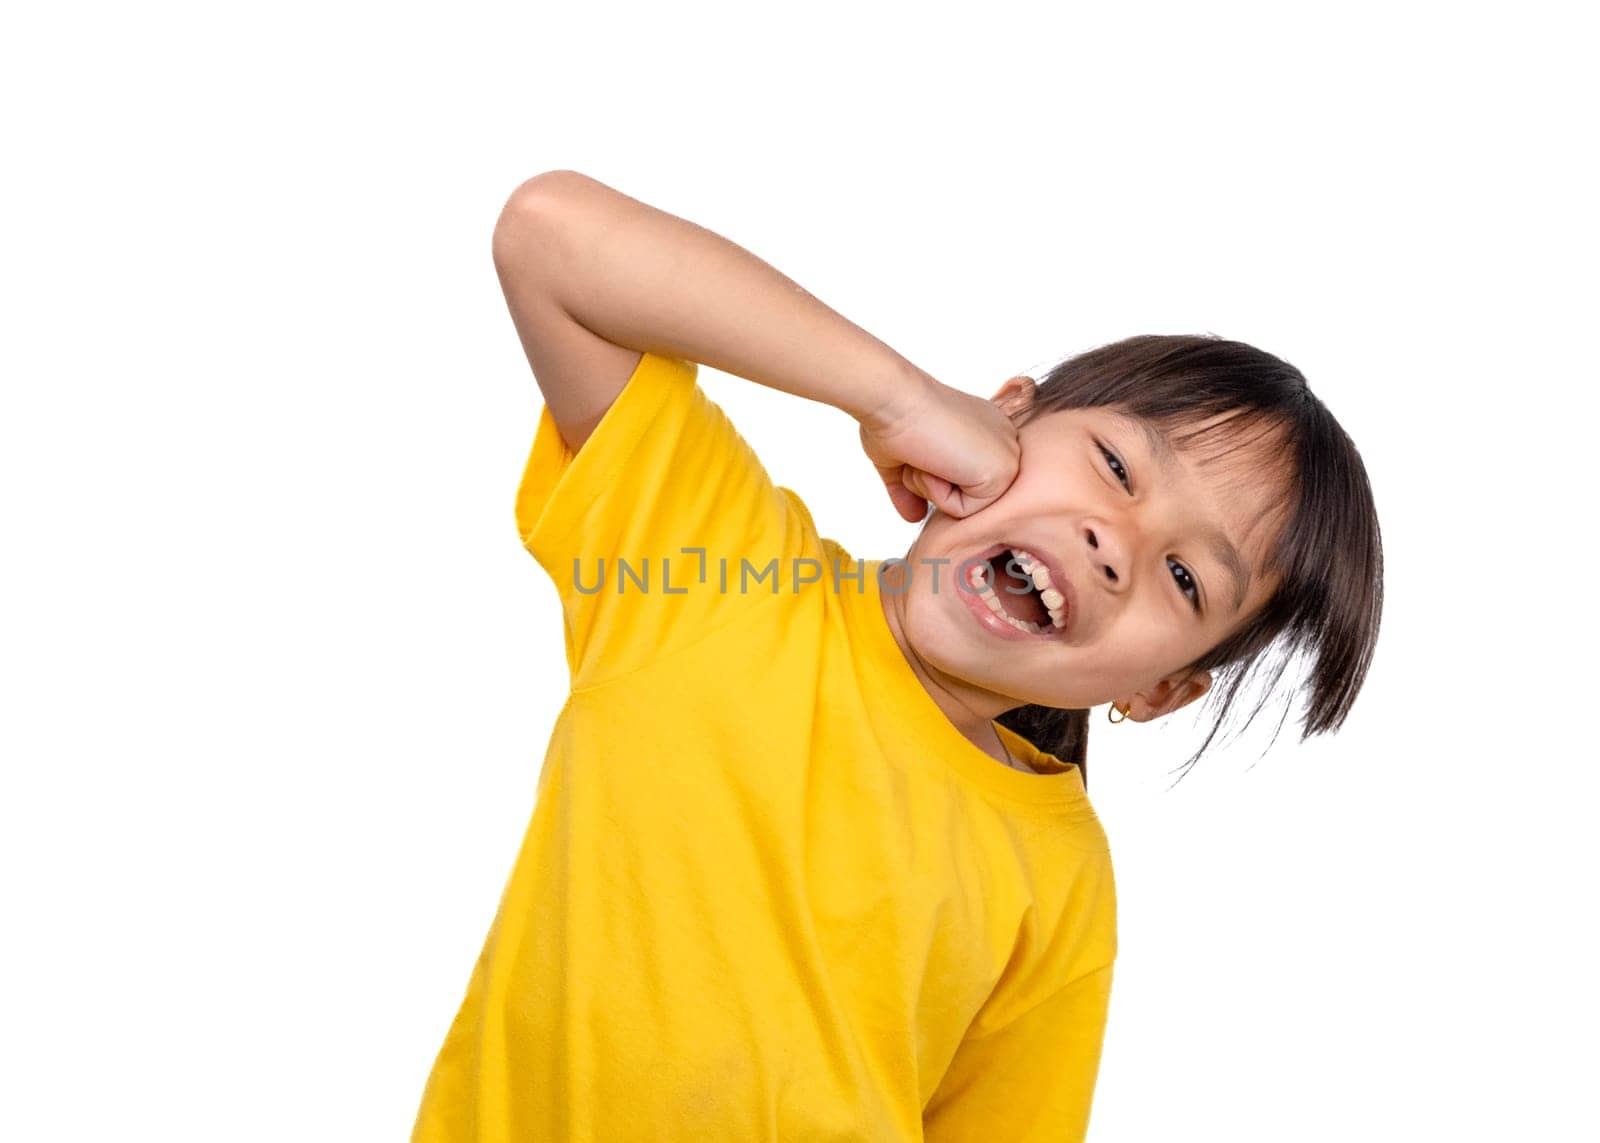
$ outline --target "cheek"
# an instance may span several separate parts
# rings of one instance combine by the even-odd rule
[[[1117,676],[1124,685],[1145,685],[1194,659],[1200,653],[1199,640],[1190,632],[1175,632],[1170,614],[1163,612],[1143,614],[1128,611],[1120,616],[1117,623],[1096,640],[1108,673]]]

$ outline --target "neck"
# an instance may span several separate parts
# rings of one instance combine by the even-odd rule
[[[916,676],[948,720],[977,748],[1003,764],[1033,774],[1033,769],[1013,759],[1005,749],[992,723],[993,719],[1017,705],[989,692],[964,684],[929,665],[914,650],[905,634],[905,579],[909,573],[905,564],[893,564],[883,571],[880,602],[895,642]]]

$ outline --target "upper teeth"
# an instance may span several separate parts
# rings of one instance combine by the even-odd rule
[[[1052,586],[1049,570],[1041,561],[1021,549],[1011,549],[1017,563],[1039,591],[1053,627],[1060,630],[1065,624],[1065,596]],[[1043,634],[1044,628],[1033,622],[1016,619],[1005,612],[988,579],[989,567],[987,563],[973,565],[968,571],[968,581],[994,614],[1019,629],[1032,634]]]

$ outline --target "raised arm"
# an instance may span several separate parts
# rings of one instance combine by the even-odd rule
[[[573,170],[555,170],[532,177],[515,189],[498,218],[493,237],[493,258],[514,324],[553,420],[571,449],[578,450],[622,389],[644,350],[688,359],[784,392],[840,408],[865,426],[886,425],[921,397],[932,378],[747,250],[698,225],[652,207]]]
[[[530,178],[512,193],[496,225],[493,248],[495,262],[518,333],[556,428],[576,452],[604,417],[646,351],[694,361],[781,391],[839,408],[859,421],[861,442],[898,512],[909,521],[923,520],[930,500],[946,513],[963,516],[979,510],[1003,493],[1017,474],[1019,448],[1014,424],[996,404],[940,383],[754,255],[712,231],[647,205],[577,172],[559,169]]]

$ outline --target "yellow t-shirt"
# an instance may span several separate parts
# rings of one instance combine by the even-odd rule
[[[530,825],[481,955],[424,1090],[413,1140],[549,1141],[1082,1140],[1098,1070],[1116,949],[1116,892],[1107,842],[1078,772],[1001,727],[1010,750],[1046,773],[1023,773],[988,757],[945,718],[900,652],[883,613],[875,561],[859,563],[818,532],[798,495],[773,483],[752,450],[698,384],[694,364],[645,353],[625,388],[576,456],[543,411],[514,507],[521,540],[558,586],[572,690],[553,727]]]

